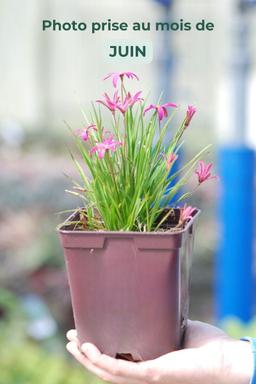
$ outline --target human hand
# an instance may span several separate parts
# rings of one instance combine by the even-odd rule
[[[169,353],[153,360],[143,362],[135,363],[113,358],[103,354],[93,345],[88,343],[83,344],[81,348],[82,352],[79,350],[76,331],[72,330],[67,333],[67,336],[70,341],[67,345],[68,350],[83,366],[103,380],[109,382],[119,384],[151,384],[155,383],[166,384],[248,384],[250,380],[253,370],[253,357],[249,343],[233,339],[228,336],[221,330],[213,326],[196,321],[189,321],[184,344],[185,349]]]

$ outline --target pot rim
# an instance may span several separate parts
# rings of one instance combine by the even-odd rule
[[[71,218],[72,218],[76,215],[79,210],[79,207],[75,212],[70,215],[61,225],[57,230],[59,233],[64,234],[71,234],[81,236],[84,234],[89,234],[93,236],[100,235],[100,234],[115,235],[120,234],[124,235],[141,236],[147,236],[151,235],[156,236],[164,236],[172,234],[173,235],[177,235],[185,233],[194,223],[201,213],[201,210],[197,208],[192,218],[186,224],[184,228],[179,230],[173,231],[154,231],[150,232],[126,231],[110,231],[104,230],[92,231],[61,229],[65,227],[65,223],[69,222]]]

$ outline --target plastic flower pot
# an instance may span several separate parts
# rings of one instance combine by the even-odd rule
[[[173,231],[143,232],[82,231],[74,230],[69,226],[64,224],[59,230],[61,242],[64,250],[70,288],[75,323],[80,343],[89,342],[94,344],[104,353],[113,357],[122,358],[135,361],[142,361],[156,358],[166,353],[180,348],[186,325],[188,315],[190,270],[194,235],[194,222],[199,213],[197,210],[183,229],[177,229]],[[66,222],[74,220],[72,215]],[[176,217],[180,210],[175,210]]]

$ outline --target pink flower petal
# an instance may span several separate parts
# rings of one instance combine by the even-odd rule
[[[112,83],[113,81],[113,85],[116,89],[117,85],[117,84],[119,77],[118,73],[117,75],[116,73],[113,77]]]
[[[151,104],[145,109],[143,114],[146,115],[144,114],[151,110],[154,109],[156,109],[156,106],[155,106]]]
[[[177,104],[168,102],[168,103],[163,104],[162,106],[165,107],[172,107],[177,108],[178,107]]]
[[[112,73],[110,73],[105,77],[102,79],[105,80],[109,78],[114,74]]]
[[[161,121],[165,115],[165,112],[163,107],[159,106],[157,109],[159,120]]]

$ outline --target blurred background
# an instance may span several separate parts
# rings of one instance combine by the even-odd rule
[[[64,262],[55,227],[65,218],[57,212],[78,207],[80,202],[63,191],[72,185],[65,174],[78,178],[68,152],[73,149],[72,139],[65,122],[75,129],[84,127],[81,107],[85,109],[111,85],[102,81],[103,76],[111,71],[132,70],[141,78],[139,88],[151,93],[151,98],[156,101],[161,90],[164,100],[177,102],[185,112],[188,103],[195,105],[198,111],[188,132],[184,153],[184,160],[209,143],[213,144],[211,153],[207,160],[213,160],[220,181],[207,183],[195,194],[192,204],[202,209],[196,240],[192,273],[191,318],[219,324],[234,336],[249,334],[256,336],[255,307],[255,184],[256,114],[255,104],[256,90],[256,1],[218,0],[110,0],[106,1],[78,0],[0,0],[0,162],[0,384],[73,384],[97,382],[94,378],[86,374],[65,353],[65,332],[74,326]],[[139,21],[176,21],[182,19],[193,23],[205,19],[215,24],[214,32],[162,32],[99,32],[93,35],[88,32],[42,32],[42,19],[55,19],[59,21],[120,21],[130,22]],[[154,52],[151,64],[117,63],[105,60],[103,53],[105,45],[111,40],[152,41]]]

